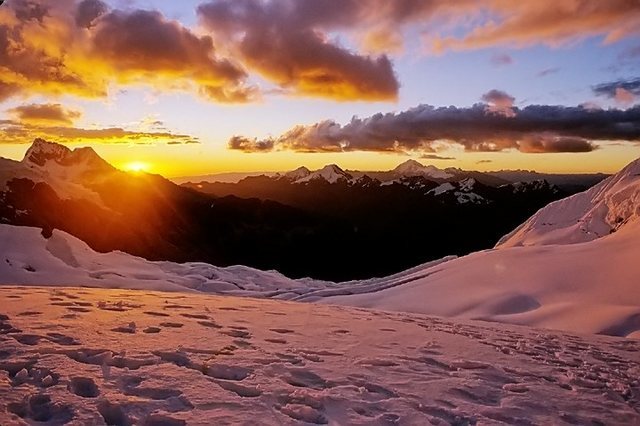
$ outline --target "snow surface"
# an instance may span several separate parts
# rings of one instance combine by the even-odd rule
[[[121,290],[19,287],[1,287],[0,296],[0,422],[3,426],[76,424],[169,425],[251,424],[272,425],[317,424],[344,425],[467,425],[602,424],[631,425],[640,423],[640,341],[600,336],[581,336],[505,325],[447,320],[418,315],[243,298]]]
[[[506,247],[536,245],[569,244],[590,241],[607,235],[628,223],[637,220],[640,215],[640,158],[627,166],[620,172],[608,178],[586,191],[552,203],[543,208],[518,228],[498,242],[498,247]]]
[[[39,228],[21,227],[1,224],[0,232],[0,281],[4,283],[34,285],[70,285],[109,288],[126,288],[171,291],[194,291],[224,294],[253,295],[276,297],[279,292],[311,291],[325,287],[308,280],[292,280],[274,271],[262,271],[242,266],[220,268],[202,263],[191,263],[153,262],[121,252],[97,253],[81,240],[56,229],[50,239],[44,239]]]
[[[429,191],[429,193],[431,193],[437,196],[441,195],[445,193],[455,189],[455,187],[452,183],[448,182],[445,182],[447,183],[442,184],[435,188]]]

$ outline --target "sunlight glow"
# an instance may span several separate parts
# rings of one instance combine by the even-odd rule
[[[137,161],[136,161],[125,164],[124,167],[123,165],[125,171],[136,173],[147,172],[151,169],[151,167],[149,163]]]

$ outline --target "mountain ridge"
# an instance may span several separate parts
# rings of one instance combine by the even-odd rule
[[[247,192],[237,192],[238,186],[220,193],[207,193],[205,188],[179,186],[161,176],[144,173],[127,173],[111,167],[101,167],[92,150],[61,148],[38,141],[24,162],[0,160],[0,223],[41,227],[48,236],[57,228],[79,238],[99,253],[118,250],[155,261],[202,262],[224,266],[242,264],[261,269],[276,269],[294,278],[306,276],[337,281],[387,275],[447,255],[462,255],[490,247],[541,207],[563,195],[549,186],[533,185],[526,191],[516,191],[514,186],[493,187],[465,176],[451,184],[454,188],[437,196],[428,192],[444,183],[421,176],[405,177],[382,183],[378,179],[362,176],[349,178],[350,173],[331,165],[304,182],[294,184],[286,177],[252,177],[243,181]],[[29,161],[31,154],[45,150],[43,167]],[[302,179],[313,174],[310,170],[298,169]],[[398,247],[392,253],[377,247]]]

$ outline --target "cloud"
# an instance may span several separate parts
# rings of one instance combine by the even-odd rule
[[[538,77],[544,77],[549,75],[554,74],[560,71],[560,68],[556,67],[552,67],[550,68],[546,68],[540,71],[535,75]]]
[[[494,54],[490,59],[492,64],[496,66],[504,66],[513,64],[514,62],[513,58],[510,55],[506,54]]]
[[[612,43],[622,39],[637,36],[640,32],[640,4],[635,0],[615,0],[603,1],[581,0],[544,0],[516,2],[497,0],[484,0],[477,2],[468,3],[465,11],[467,22],[474,17],[489,16],[480,24],[464,28],[463,36],[443,37],[434,37],[432,49],[439,51],[450,49],[456,50],[485,48],[502,45],[519,48],[540,44],[555,47],[597,36],[603,37],[605,43]],[[458,18],[462,22],[462,15],[458,14]]]
[[[103,2],[99,0],[84,0],[79,3],[75,13],[75,22],[78,27],[83,28],[88,28],[92,27],[96,19],[108,11],[108,6]]]
[[[181,144],[200,143],[198,139],[190,135],[178,134],[167,131],[149,131],[131,130],[118,127],[113,127],[89,129],[71,126],[66,122],[56,123],[54,119],[46,124],[46,120],[34,120],[28,119],[19,121],[13,120],[0,120],[0,139],[2,143],[13,144],[25,144],[30,143],[36,138],[54,140],[60,143],[92,143],[117,144]]]
[[[640,95],[640,78],[635,79],[621,80],[600,84],[592,88],[594,93],[599,96],[603,96],[614,100],[618,103],[624,105],[629,105],[635,102]]]
[[[256,89],[246,84],[247,74],[242,67],[218,55],[211,37],[198,35],[178,22],[168,19],[158,12],[139,10],[110,10],[106,4],[97,0],[85,0],[78,3],[74,0],[55,1],[13,0],[0,9],[0,101],[16,95],[55,95],[70,94],[86,97],[105,97],[113,84],[127,85],[131,84],[146,85],[164,89],[195,92],[215,102],[233,103],[253,100],[257,94]]]
[[[262,140],[258,140],[255,138],[248,138],[240,136],[234,136],[229,140],[228,145],[229,149],[242,151],[247,152],[266,152],[271,151],[274,147],[274,141],[269,139]]]
[[[515,114],[513,109],[515,98],[503,91],[493,89],[482,95],[481,100],[488,104],[487,111],[497,114],[503,115],[507,117],[513,117]]]
[[[21,123],[40,124],[48,124],[69,125],[75,122],[83,114],[79,111],[68,109],[59,104],[49,104],[33,104],[23,105],[7,110],[8,113]]]
[[[124,83],[138,83],[158,75],[167,80],[175,80],[179,83],[189,79],[197,82],[203,94],[215,100],[223,102],[241,102],[249,100],[253,92],[243,87],[238,87],[238,83],[247,77],[245,71],[227,60],[215,57],[213,41],[210,37],[198,37],[188,29],[175,22],[166,20],[159,12],[136,10],[131,12],[113,11],[102,16],[96,23],[92,35],[92,46],[91,57],[102,61],[115,69],[118,80]]]
[[[476,161],[476,164],[488,164],[493,162],[493,160],[486,159],[482,160]]]
[[[376,114],[366,118],[355,117],[344,126],[328,119],[308,126],[296,126],[278,137],[259,142],[236,136],[230,148],[250,152],[271,149],[304,152],[344,152],[355,151],[436,153],[447,143],[463,147],[466,151],[495,152],[513,149],[526,153],[590,152],[597,149],[597,141],[640,141],[640,106],[625,110],[613,109],[605,110],[576,107],[533,105],[522,108],[513,108],[513,116],[507,116],[487,111],[487,104],[477,104],[469,108],[420,106],[398,113]]]
[[[205,28],[212,33],[216,40],[224,40],[231,44],[229,48],[242,62],[247,67],[295,95],[322,97],[341,101],[360,100],[394,100],[398,97],[399,83],[394,73],[390,59],[385,54],[375,57],[354,52],[342,46],[329,36],[329,30],[355,24],[352,20],[365,11],[364,5],[353,1],[341,2],[338,8],[334,2],[320,1],[293,1],[267,2],[256,0],[216,0],[198,6],[198,14]]]
[[[438,160],[456,160],[456,158],[454,157],[441,156],[436,154],[424,154],[420,156],[421,159]]]

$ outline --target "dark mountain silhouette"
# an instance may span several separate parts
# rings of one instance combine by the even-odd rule
[[[202,261],[222,266],[242,264],[262,269],[274,269],[293,277],[311,276],[315,278],[341,280],[386,275],[429,260],[452,254],[462,254],[493,246],[497,240],[547,203],[567,194],[542,181],[515,185],[490,186],[470,178],[449,182],[417,173],[385,182],[363,175],[356,178],[333,164],[317,172],[300,169],[296,173],[274,177],[250,177],[237,184],[193,184],[179,186],[160,176],[143,173],[130,174],[115,169],[89,148],[72,149],[37,139],[20,162],[0,158],[0,222],[9,224],[41,227],[45,235],[55,228],[71,233],[99,251],[120,250],[152,260]]]

